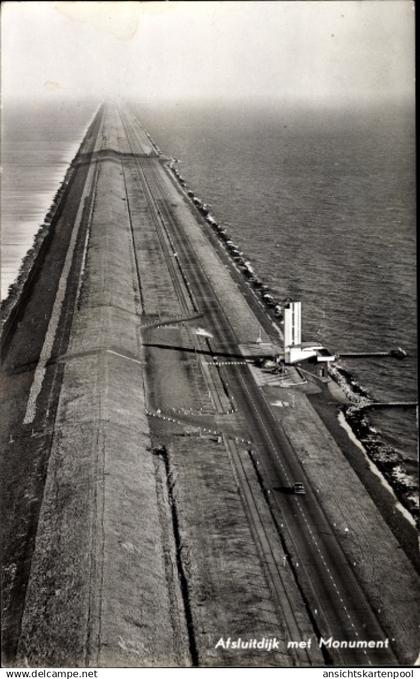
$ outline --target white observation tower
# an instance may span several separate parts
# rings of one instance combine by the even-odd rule
[[[302,343],[301,336],[301,301],[289,302],[284,306],[284,360],[286,364],[293,364],[315,356],[317,362],[326,362],[335,360],[335,356],[330,355],[328,351],[321,345],[309,342]]]

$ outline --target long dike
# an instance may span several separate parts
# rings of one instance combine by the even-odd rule
[[[275,333],[243,290],[235,272],[181,185],[177,182],[133,113],[107,104],[100,109],[72,165],[71,179],[63,192],[51,228],[3,331],[2,371],[1,472],[8,485],[3,494],[3,653],[9,665],[88,666],[299,666],[347,663],[353,665],[414,663],[417,653],[419,588],[416,571],[365,488],[310,402],[311,386],[264,385],[246,357],[276,342]],[[339,639],[390,639],[390,651],[318,650],[318,640],[332,635]],[[227,639],[277,638],[278,644],[270,653],[251,648],[238,651],[217,642]],[[304,478],[308,496],[300,499],[281,492],[283,485]],[[313,639],[310,650],[292,648],[288,642]],[[294,409],[270,407],[280,395]],[[196,332],[196,325],[203,325],[211,337]]]

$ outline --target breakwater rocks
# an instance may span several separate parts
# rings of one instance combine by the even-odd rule
[[[154,150],[157,153],[155,154],[159,156],[161,155],[161,151],[160,149],[149,133],[146,130],[145,133]]]
[[[255,294],[273,317],[282,321],[284,304],[290,300],[276,300],[269,287],[261,279],[255,271],[249,259],[231,238],[226,227],[217,220],[210,212],[210,206],[200,199],[188,185],[186,181],[179,171],[176,166],[179,160],[172,158],[168,163],[168,167],[185,192],[188,197],[205,222],[211,229],[216,236],[236,267],[241,273],[253,290]]]
[[[330,377],[344,389],[350,404],[342,409],[347,422],[364,447],[369,457],[390,484],[399,500],[417,521],[419,517],[418,492],[414,480],[408,473],[403,455],[384,442],[372,426],[363,408],[371,402],[368,392],[354,378],[351,373],[337,366],[332,366],[329,371]],[[210,213],[210,206],[200,199],[189,186],[177,167],[178,159],[172,158],[168,163],[169,169],[205,222],[217,237],[235,265],[260,299],[269,314],[279,321],[283,319],[283,309],[288,300],[276,300],[270,289],[257,274],[246,256],[232,240],[226,228]]]
[[[365,408],[371,401],[367,392],[346,369],[334,365],[329,370],[331,377],[343,388],[350,404],[341,408],[346,420],[357,438],[363,446],[370,460],[374,463],[393,489],[399,501],[411,514],[418,524],[419,520],[419,505],[418,488],[414,478],[408,472],[404,456],[383,440],[380,434],[372,425],[366,412]]]

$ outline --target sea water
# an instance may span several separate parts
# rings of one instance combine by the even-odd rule
[[[212,103],[152,105],[145,102],[135,104],[140,118],[164,152],[180,159],[180,172],[223,224],[279,299],[290,298],[302,300],[303,339],[321,342],[333,353],[382,350],[401,345],[409,354],[403,362],[386,359],[364,359],[340,361],[376,401],[416,400],[416,286],[414,112],[405,106],[311,108],[278,103],[257,106],[244,102],[228,105]],[[16,103],[3,111],[2,293],[4,297],[63,177],[97,105],[87,102]],[[409,472],[416,474],[416,418],[414,410],[389,409],[370,413],[370,419],[386,441],[403,455]]]
[[[280,300],[286,297],[302,301],[303,340],[321,342],[333,353],[383,350],[402,345],[409,357],[401,362],[391,359],[341,359],[340,364],[349,371],[375,401],[416,401],[416,275],[414,110],[402,105],[316,108],[277,104],[257,106],[244,102],[233,105],[199,104],[156,106],[137,104],[138,114],[162,150],[180,160],[178,169],[200,198],[210,205],[217,220],[227,225],[230,234]],[[370,418],[385,440],[403,455],[409,472],[416,475],[417,433],[415,410],[390,409],[371,411]]]
[[[77,151],[89,121],[95,110],[95,103],[88,101],[55,101],[33,102],[23,101],[5,102],[2,113],[2,179],[1,212],[1,299],[5,298],[9,287],[16,277],[21,260],[32,244],[33,238],[50,206],[55,193],[70,163]]]

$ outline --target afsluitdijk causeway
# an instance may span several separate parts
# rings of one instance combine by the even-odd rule
[[[327,386],[291,366],[286,374],[268,378],[256,359],[282,353],[282,328],[273,311],[268,314],[252,286],[236,251],[205,205],[189,190],[172,160],[163,154],[128,105],[101,104],[82,142],[40,238],[34,259],[4,313],[1,340],[1,470],[6,482],[3,494],[3,653],[6,665],[113,667],[172,666],[390,666],[416,662],[420,589],[415,565],[334,436],[310,399]],[[217,643],[222,637],[250,642],[239,650]],[[264,653],[250,640],[277,639]],[[288,640],[314,640],[304,647],[289,646]]]

